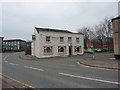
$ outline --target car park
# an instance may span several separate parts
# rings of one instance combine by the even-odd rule
[[[83,51],[86,53],[94,53],[94,51],[90,48],[86,50]]]
[[[100,49],[94,49],[94,52],[102,52],[102,50]]]

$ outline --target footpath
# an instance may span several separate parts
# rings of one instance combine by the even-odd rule
[[[115,59],[113,54],[108,54],[110,53],[106,54],[107,53],[100,55],[102,53],[99,54],[98,52],[97,56],[95,53],[95,55],[91,55],[83,59],[79,60],[79,64],[92,67],[101,68],[109,69],[120,70],[120,60],[117,60]]]
[[[1,83],[0,88],[3,88],[0,90],[10,90],[8,89],[17,90],[36,90],[34,88],[26,84],[24,84],[7,76],[0,74],[0,80],[2,84]]]

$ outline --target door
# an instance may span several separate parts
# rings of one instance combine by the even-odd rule
[[[69,46],[69,54],[71,57],[72,53],[72,46]]]

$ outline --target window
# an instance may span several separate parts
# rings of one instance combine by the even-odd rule
[[[77,44],[79,41],[79,37],[77,37],[76,40]]]
[[[18,42],[19,45],[20,43],[20,41],[16,41]]]
[[[72,41],[72,37],[68,37],[68,43],[71,43]]]
[[[34,35],[32,35],[32,40],[36,40],[36,36]]]
[[[58,52],[65,52],[65,46],[59,46],[58,48]]]
[[[44,46],[44,54],[52,54],[53,48],[52,46]]]
[[[46,42],[50,42],[50,36],[46,36]]]
[[[75,46],[75,52],[80,52],[80,50],[81,46]]]
[[[63,43],[64,41],[64,37],[60,37],[60,43]]]

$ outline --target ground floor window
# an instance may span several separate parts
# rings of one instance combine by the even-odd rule
[[[53,47],[51,46],[44,46],[44,54],[52,54],[53,50]]]
[[[65,52],[65,46],[58,46],[58,52]]]
[[[80,52],[81,48],[81,46],[76,46],[74,47],[75,51],[76,52]]]

